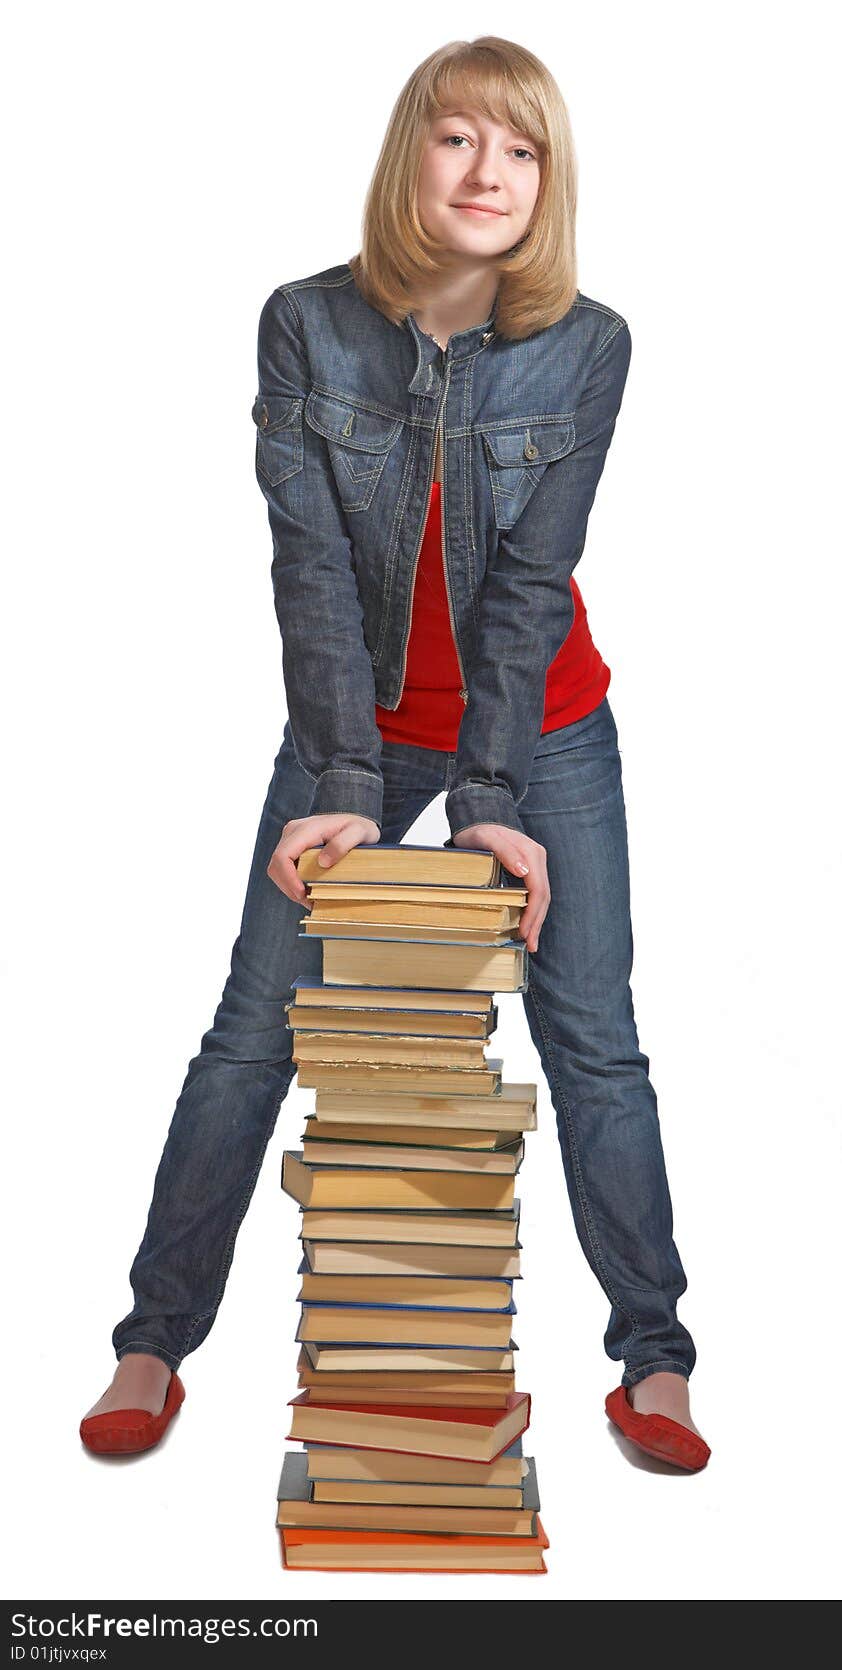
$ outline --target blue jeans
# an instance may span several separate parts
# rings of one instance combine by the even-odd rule
[[[672,1234],[672,1210],[648,1058],[639,1049],[630,988],[632,945],[625,808],[615,722],[606,696],[594,713],[540,737],[519,813],[527,834],[546,848],[552,897],[523,998],[529,1029],[550,1090],[575,1226],[583,1251],[612,1308],[603,1344],[610,1359],[624,1362],[623,1385],[632,1385],[658,1369],[690,1376],[697,1356],[691,1336],[676,1316],[676,1304],[688,1285]],[[145,1233],[129,1273],[135,1304],[111,1335],[118,1359],[129,1350],[154,1353],[174,1369],[207,1338],[221,1302],[235,1245],[280,1108],[295,1073],[284,1005],[296,975],[321,973],[322,942],[298,935],[303,908],[284,895],[265,873],[285,821],[308,815],[316,782],[297,763],[287,723],[261,817],[241,922],[219,1007],[186,1074],[158,1167]],[[383,743],[381,764],[384,778],[383,841],[399,842],[426,806],[450,784],[455,755],[403,744]]]

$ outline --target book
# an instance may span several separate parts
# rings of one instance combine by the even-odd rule
[[[483,888],[499,888],[503,871],[501,861],[488,849],[463,847],[450,849],[422,844],[379,842],[375,844],[365,843],[352,849],[328,867],[318,864],[320,847],[307,849],[298,856],[296,866],[300,879],[305,882],[331,880],[337,882],[356,882],[380,885],[388,881],[410,885],[432,885]]]
[[[501,1131],[444,1126],[419,1126],[392,1124],[375,1125],[367,1122],[330,1120],[308,1115],[305,1119],[305,1128],[302,1134],[305,1144],[309,1141],[324,1143],[367,1143],[408,1147],[454,1148],[458,1151],[481,1152],[522,1148],[522,1132],[513,1130]]]
[[[536,1534],[535,1517],[539,1502],[534,1465],[522,1489],[523,1500],[520,1505],[498,1505],[482,1500],[483,1487],[462,1487],[473,1499],[460,1501],[457,1487],[448,1487],[456,1500],[447,1501],[448,1486],[438,1491],[446,1500],[437,1500],[431,1486],[381,1486],[379,1493],[359,1496],[341,1488],[331,1496],[329,1484],[323,1482],[318,1492],[307,1476],[307,1455],[289,1451],[285,1456],[277,1492],[276,1525],[283,1526],[309,1525],[334,1528],[469,1533],[531,1538]]]
[[[393,1243],[398,1240],[450,1247],[518,1247],[520,1201],[516,1196],[510,1208],[491,1211],[474,1210],[462,1212],[446,1211],[439,1208],[417,1209],[385,1209],[381,1210],[303,1207],[301,1239],[309,1240],[384,1242]]]
[[[509,1278],[521,1277],[520,1245],[516,1229],[511,1248],[479,1245],[432,1245],[420,1242],[401,1243],[396,1240],[377,1242],[330,1239],[321,1240],[303,1239],[302,1246],[311,1269],[318,1274],[475,1276]]]
[[[316,1369],[351,1371],[363,1370],[380,1374],[392,1371],[464,1370],[480,1372],[507,1371],[513,1368],[513,1351],[518,1348],[510,1338],[507,1348],[456,1345],[442,1346],[411,1344],[360,1344],[305,1341],[310,1360]]]
[[[457,1148],[454,1144],[442,1149],[422,1142],[408,1145],[375,1142],[357,1132],[354,1141],[315,1140],[305,1131],[301,1152],[303,1163],[321,1167],[373,1167],[379,1169],[442,1171],[452,1174],[516,1175],[524,1157],[523,1141],[490,1151]]]
[[[393,1088],[370,1082],[359,1086],[324,1087],[317,1090],[315,1102],[316,1118],[340,1120],[347,1123],[387,1123],[395,1119],[405,1126],[439,1126],[444,1121],[454,1128],[530,1131],[537,1128],[537,1085],[530,1083],[503,1083],[501,1077],[490,1095],[460,1095],[458,1089],[445,1095],[432,1095],[423,1087],[409,1093],[398,1094]]]
[[[387,1276],[320,1275],[310,1271],[306,1256],[299,1263],[297,1272],[302,1278],[297,1300],[333,1304],[398,1304],[405,1307],[441,1306],[445,1308],[499,1312],[507,1310],[513,1301],[512,1280],[488,1280],[477,1277],[424,1276],[420,1275]]]
[[[515,929],[528,899],[526,888],[475,889],[455,887],[347,884],[327,880],[306,885],[312,914],[326,920],[337,918],[362,924],[369,922],[397,923],[402,925],[472,927],[498,932]]]
[[[388,1063],[422,1069],[433,1066],[454,1069],[486,1069],[485,1039],[412,1035],[341,1032],[311,1029],[303,1032],[294,1031],[292,1058],[296,1064],[307,1062],[351,1063],[355,1065]]]
[[[338,998],[335,1005],[309,1005],[297,1002],[286,1002],[287,1026],[298,1034],[313,1030],[348,1032],[362,1032],[368,1035],[432,1035],[442,1037],[477,1038],[488,1039],[497,1026],[498,1010],[496,1004],[484,1013],[436,1010],[428,1008],[369,1007],[364,1008],[341,1004],[341,989],[332,987]]]
[[[323,976],[326,984],[355,984],[381,987],[401,985],[415,989],[420,985],[449,989],[480,990],[492,997],[495,992],[522,992],[528,989],[529,954],[525,941],[513,938],[500,945],[482,945],[458,943],[434,944],[420,941],[392,939],[382,936],[369,939],[324,937],[322,946]],[[405,948],[411,942],[415,948],[411,955]]]
[[[514,1199],[514,1177],[428,1170],[399,1171],[389,1168],[312,1165],[302,1160],[301,1151],[286,1150],[283,1155],[281,1187],[304,1207],[370,1210],[412,1208],[447,1211],[461,1210],[498,1211],[511,1207]]]
[[[471,1408],[368,1403],[338,1405],[316,1399],[309,1388],[288,1402],[293,1412],[288,1440],[313,1440],[489,1463],[502,1453],[514,1437],[529,1427],[531,1398],[528,1392],[512,1392],[503,1411]]]
[[[542,1551],[551,1545],[537,1514],[535,1538],[520,1538],[450,1534],[438,1536],[422,1533],[359,1531],[310,1527],[280,1528],[282,1561],[285,1568],[307,1570],[405,1571],[547,1573]]]
[[[512,1315],[517,1311],[512,1300],[503,1312],[403,1306],[388,1307],[381,1304],[357,1303],[340,1305],[319,1303],[302,1305],[296,1339],[326,1343],[487,1346],[503,1349],[509,1346]]]
[[[376,1403],[473,1403],[474,1398],[484,1399],[489,1407],[503,1402],[510,1391],[515,1391],[515,1369],[483,1368],[484,1358],[473,1368],[438,1366],[433,1368],[341,1369],[316,1366],[318,1345],[305,1339],[297,1356],[297,1381],[303,1390],[314,1385],[317,1397],[329,1403],[358,1403],[362,1395]],[[389,1400],[380,1394],[389,1392]]]
[[[493,1092],[500,1079],[502,1061],[498,1058],[488,1058],[484,1067],[405,1066],[380,1062],[299,1062],[297,1069],[298,1087],[318,1090],[337,1088],[367,1090],[375,1085],[409,1095],[416,1093],[446,1095],[456,1093],[466,1096],[486,1096]]]
[[[307,1499],[316,1502],[396,1503],[442,1505],[457,1507],[502,1508],[539,1510],[540,1503],[534,1457],[523,1458],[524,1475],[519,1481],[509,1484],[491,1482],[455,1483],[438,1479],[408,1478],[407,1479],[311,1477],[308,1451],[296,1456],[308,1493]],[[490,1474],[498,1463],[493,1463],[483,1471]],[[395,1458],[405,1463],[409,1458]],[[455,1466],[472,1464],[450,1464]]]
[[[468,992],[458,988],[451,990],[401,986],[366,986],[347,984],[339,992],[335,986],[326,984],[322,974],[297,976],[292,983],[295,1005],[308,1008],[353,1008],[364,1012],[373,1011],[405,1010],[409,1005],[413,1011],[425,1011],[445,1018],[448,1014],[471,1015],[486,1018],[496,1011],[492,992]]]
[[[482,1488],[500,1486],[520,1488],[527,1471],[527,1462],[523,1455],[523,1438],[519,1434],[500,1456],[489,1464],[376,1450],[309,1442],[304,1447],[310,1480],[329,1479],[334,1481],[450,1483],[464,1485],[478,1485]]]
[[[379,1403],[403,1404],[410,1397],[417,1397],[428,1404],[447,1406],[453,1403],[454,1393],[445,1389],[429,1388],[426,1384],[417,1388],[402,1386],[394,1387],[387,1383],[398,1375],[386,1371],[368,1377],[375,1383],[363,1389],[339,1386],[333,1376],[323,1375],[317,1377],[297,1376],[297,1385],[302,1390],[313,1387],[333,1403],[353,1403],[368,1396]],[[507,1384],[499,1391],[460,1391],[457,1398],[463,1407],[502,1409],[512,1387],[513,1377],[502,1375]]]
[[[349,939],[357,943],[375,941],[379,943],[409,941],[417,945],[503,947],[512,941],[512,923],[497,933],[487,927],[439,927],[420,923],[404,926],[379,920],[369,923],[360,923],[354,920],[324,917],[316,911],[299,919],[299,937],[319,937],[326,941]]]

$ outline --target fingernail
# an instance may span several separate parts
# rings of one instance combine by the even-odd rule
[[[520,862],[516,864],[516,869],[522,873],[528,873],[529,866],[524,863]]]
[[[325,866],[329,865],[330,861],[329,855],[320,854],[317,861],[321,866]]]

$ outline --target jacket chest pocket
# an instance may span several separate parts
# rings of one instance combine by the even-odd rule
[[[312,390],[306,401],[305,416],[308,424],[326,440],[341,503],[346,511],[367,511],[371,506],[390,451],[402,427],[402,421],[359,405],[350,400]]]
[[[511,527],[524,509],[548,465],[570,452],[576,439],[573,418],[560,417],[553,419],[523,419],[514,424],[483,432],[482,439],[490,481],[495,525],[502,529]]]
[[[302,418],[303,399],[280,395],[257,395],[252,410],[252,416],[256,426],[256,470],[271,486],[276,486],[304,466]]]

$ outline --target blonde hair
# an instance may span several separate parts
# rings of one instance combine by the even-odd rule
[[[504,120],[534,143],[540,166],[539,192],[528,231],[513,248],[499,256],[495,329],[505,338],[522,339],[564,317],[577,296],[575,233],[577,166],[568,113],[557,83],[542,62],[524,47],[500,37],[484,35],[474,40],[449,42],[432,53],[411,73],[394,106],[364,204],[361,250],[348,263],[364,299],[398,324],[421,301],[430,282],[444,271],[441,243],[424,230],[417,212],[417,186],[422,155],[432,121],[447,108],[468,104],[492,120]]]

